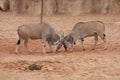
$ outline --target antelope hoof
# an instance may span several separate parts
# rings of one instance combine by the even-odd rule
[[[90,49],[93,51],[94,49],[95,48]]]
[[[15,51],[14,53],[17,54],[19,53]]]
[[[82,50],[85,51],[85,49]]]

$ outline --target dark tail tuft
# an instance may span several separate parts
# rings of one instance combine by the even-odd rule
[[[21,43],[20,38],[17,42],[17,45],[20,45],[20,41]]]

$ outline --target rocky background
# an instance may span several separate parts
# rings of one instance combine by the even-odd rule
[[[120,0],[44,0],[44,15],[49,15],[64,14],[77,15],[82,14],[89,13],[93,14],[91,13],[104,14],[119,14],[120,12]],[[0,0],[0,10],[5,11],[9,11],[21,14],[40,15],[39,14],[41,13],[40,6],[41,8],[40,2],[41,4],[41,0]]]

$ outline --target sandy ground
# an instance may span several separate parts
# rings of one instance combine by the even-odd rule
[[[49,53],[49,49],[47,45],[47,49],[46,47],[48,53],[47,54],[43,54],[41,49],[41,41],[39,40],[30,41],[28,46],[32,49],[33,52],[29,54],[26,50],[22,43],[20,47],[19,54],[17,55],[14,53],[15,49],[15,45],[18,38],[16,31],[17,27],[20,25],[32,23],[36,23],[40,22],[39,17],[37,16],[14,15],[12,13],[0,13],[0,80],[120,80],[120,15],[85,15],[85,14],[77,16],[63,16],[59,15],[55,16],[48,16],[44,18],[44,22],[48,23],[60,34],[61,31],[64,31],[66,35],[67,34],[69,33],[72,28],[75,24],[76,23],[82,21],[99,21],[97,20],[104,22],[106,26],[107,44],[108,48],[107,50],[103,50],[103,43],[101,39],[99,37],[99,41],[97,46],[95,50],[91,52],[91,47],[93,47],[94,43],[94,39],[92,38],[87,38],[85,39],[85,43],[86,51],[82,51],[80,42],[78,41],[72,53],[67,52],[66,53],[62,47],[59,51],[60,52],[53,53]],[[28,70],[28,66],[30,65],[33,64],[42,65],[42,66],[41,70],[33,70],[35,71]]]

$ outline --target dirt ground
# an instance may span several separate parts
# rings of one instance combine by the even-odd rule
[[[44,22],[45,22],[51,25],[59,35],[63,30],[67,35],[69,33],[72,28],[75,24],[76,23],[82,21],[99,21],[97,20],[104,22],[106,26],[107,44],[108,49],[107,50],[103,50],[103,43],[101,39],[99,37],[99,41],[97,46],[95,50],[91,52],[91,47],[93,47],[94,43],[94,39],[92,38],[87,38],[85,39],[85,43],[86,51],[82,51],[80,42],[78,41],[72,53],[67,52],[66,53],[62,47],[58,52],[54,53],[49,53],[49,49],[48,46],[46,47],[47,53],[45,54],[42,53],[41,42],[40,40],[33,40],[35,41],[30,40],[28,46],[32,49],[32,53],[27,53],[26,49],[22,43],[19,50],[19,54],[16,55],[14,52],[15,50],[16,45],[15,45],[18,38],[16,31],[17,27],[20,25],[32,23],[36,23],[40,22],[39,18],[41,17],[37,16],[33,16],[19,15],[14,15],[11,13],[6,13],[0,12],[0,80],[120,80],[120,15],[106,15],[84,14],[76,16],[70,16],[66,15],[62,16],[61,15],[44,17]],[[29,64],[30,65],[33,64],[42,65],[42,66],[41,70],[34,70],[32,71],[28,69]]]

